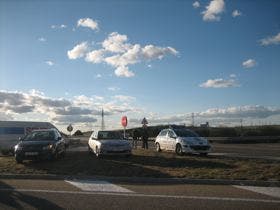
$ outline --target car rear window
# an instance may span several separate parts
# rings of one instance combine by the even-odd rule
[[[121,134],[119,132],[113,131],[101,131],[99,132],[98,133],[98,139],[121,139]]]
[[[197,137],[200,136],[196,133],[190,130],[182,129],[177,129],[175,130],[174,130],[177,136],[182,137]]]

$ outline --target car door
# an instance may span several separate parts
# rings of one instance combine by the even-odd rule
[[[160,145],[160,147],[162,150],[166,150],[166,142],[167,130],[163,130],[160,135],[159,141],[158,141]]]
[[[169,130],[167,136],[167,146],[168,150],[170,150],[174,151],[176,146],[176,135],[173,130]]]
[[[57,152],[60,153],[64,152],[65,148],[64,141],[61,136],[57,131],[53,132],[55,133],[55,139],[57,147]]]
[[[96,149],[95,148],[94,141],[96,140],[94,138],[95,134],[93,133],[90,137],[89,141],[89,145],[92,150]]]

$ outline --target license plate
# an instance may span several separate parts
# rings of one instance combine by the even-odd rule
[[[25,152],[25,155],[30,156],[38,155],[38,152]]]

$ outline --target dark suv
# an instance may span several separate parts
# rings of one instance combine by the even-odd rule
[[[60,156],[64,156],[66,147],[65,145],[65,141],[62,137],[58,130],[54,129],[46,129],[44,130],[35,130],[31,132],[31,133],[20,139],[20,141],[14,148],[15,160],[16,158],[17,163],[22,163],[24,159],[25,160],[36,159],[49,159],[49,160],[58,158]]]

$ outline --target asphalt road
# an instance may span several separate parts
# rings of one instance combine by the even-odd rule
[[[100,180],[31,180],[9,179],[2,179],[0,182],[0,209],[101,209],[228,209],[279,209],[280,203],[280,188],[259,188],[247,189],[246,187],[234,186],[213,185],[161,184],[151,184],[147,185],[123,183],[122,184],[105,182]]]

